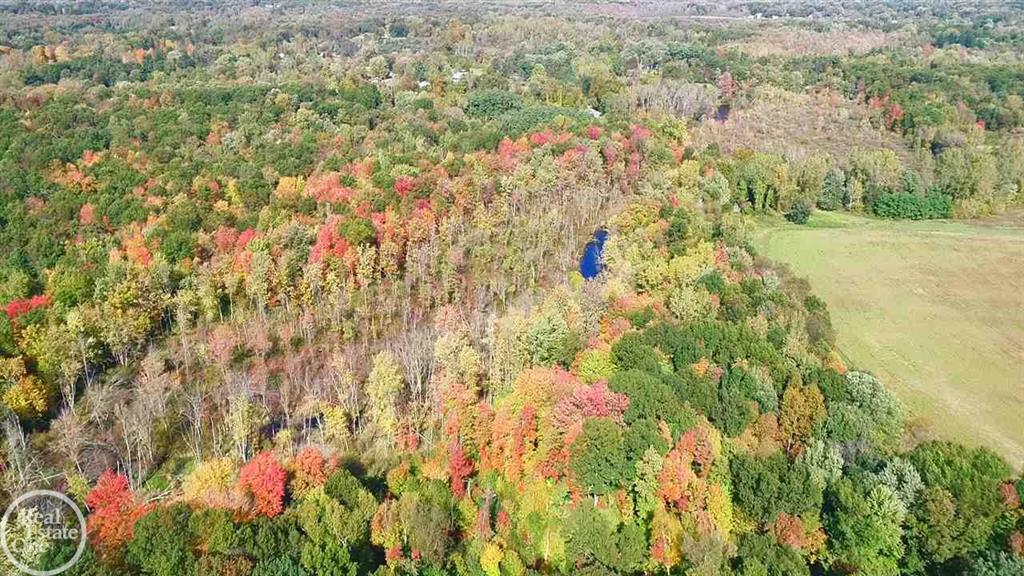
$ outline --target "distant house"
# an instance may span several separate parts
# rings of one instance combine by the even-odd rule
[[[418,85],[419,89],[425,89],[430,87],[431,83],[430,82],[425,80],[418,81]]]
[[[467,72],[463,70],[458,70],[453,72],[452,77],[452,82],[457,83],[461,82],[466,76]]]
[[[602,112],[599,111],[591,107],[589,107],[586,112],[594,118],[599,118],[602,116]]]

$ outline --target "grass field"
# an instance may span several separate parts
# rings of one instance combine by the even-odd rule
[[[1024,219],[1017,217],[981,222],[888,222],[841,214],[817,212],[805,227],[777,221],[761,221],[754,236],[757,247],[775,260],[788,263],[796,273],[809,279],[816,293],[828,303],[836,330],[838,347],[851,366],[872,371],[881,378],[936,435],[970,444],[984,444],[1000,452],[1017,468],[1024,466]]]

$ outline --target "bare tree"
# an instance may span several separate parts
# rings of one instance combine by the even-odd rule
[[[201,383],[191,385],[184,393],[181,399],[180,412],[185,422],[185,441],[192,453],[196,463],[201,462],[204,437],[204,418],[207,409],[208,395],[202,388]]]
[[[402,366],[405,378],[410,388],[413,400],[422,401],[426,395],[426,384],[430,379],[433,368],[434,352],[434,343],[436,339],[436,334],[432,326],[421,323],[402,332],[391,344],[389,348]]]
[[[54,448],[66,459],[73,464],[78,471],[82,471],[80,460],[80,455],[86,441],[86,429],[78,419],[73,409],[66,407],[51,425],[51,430],[54,434]]]
[[[170,374],[165,371],[162,358],[151,352],[143,359],[141,372],[136,379],[132,396],[134,400],[129,404],[117,404],[114,409],[114,416],[120,431],[120,442],[123,448],[122,462],[125,473],[133,487],[141,485],[153,465],[155,452],[154,439],[154,429],[160,419],[166,417],[168,397],[172,390],[174,382]]]
[[[43,478],[41,464],[36,454],[26,442],[26,438],[16,415],[12,412],[5,409],[2,416],[5,435],[7,443],[7,462],[6,473],[4,477],[6,487],[10,493],[17,493],[22,492],[39,482]]]

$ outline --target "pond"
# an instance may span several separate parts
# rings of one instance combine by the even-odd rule
[[[608,235],[608,231],[604,228],[600,228],[594,232],[594,238],[587,243],[581,259],[579,268],[580,272],[585,279],[593,279],[603,270],[602,257],[603,247]]]
[[[727,104],[721,104],[717,109],[715,114],[715,118],[717,122],[721,123],[725,122],[728,118],[731,111],[731,106]]]

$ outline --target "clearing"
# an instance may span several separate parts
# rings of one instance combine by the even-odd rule
[[[1021,214],[980,222],[958,221],[884,221],[837,213],[816,212],[806,226],[763,220],[755,235],[755,245],[770,258],[789,264],[796,273],[809,279],[816,294],[827,302],[837,334],[838,347],[850,366],[874,372],[939,436],[971,444],[984,444],[998,451],[1020,470],[1024,464],[1024,219]]]

